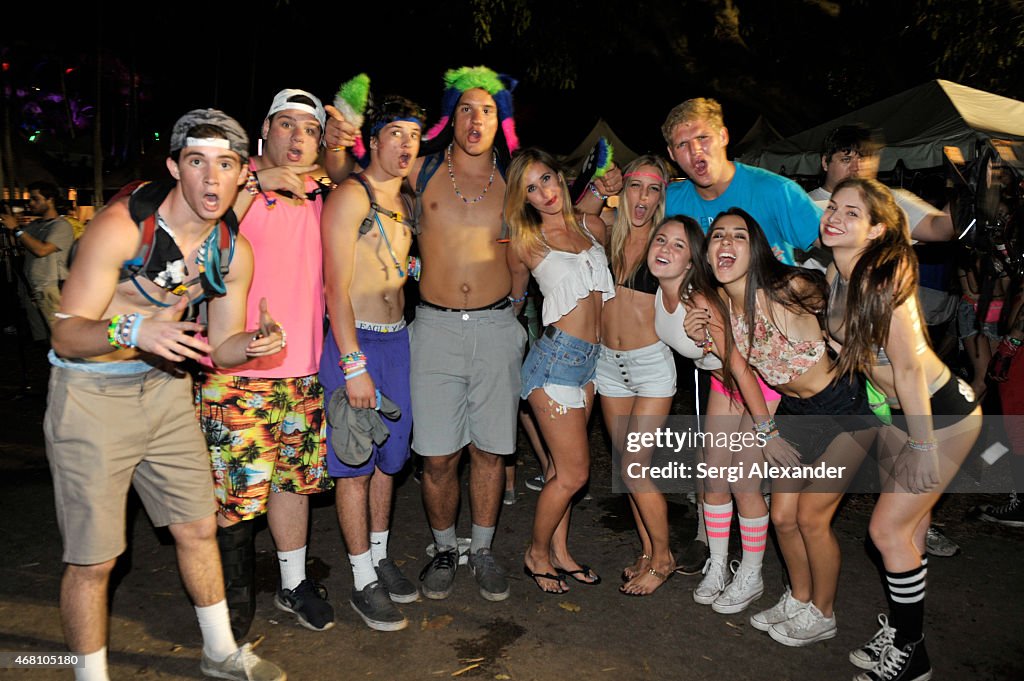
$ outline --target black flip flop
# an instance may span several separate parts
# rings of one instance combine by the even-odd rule
[[[576,570],[567,570],[560,568],[555,569],[563,578],[567,576],[584,585],[593,586],[601,583],[601,578],[597,573],[592,571],[590,567],[584,564],[580,564],[580,569]],[[593,577],[592,581],[580,577]]]
[[[565,587],[565,576],[561,574],[541,573],[532,572],[524,563],[523,568],[524,573],[533,580],[539,589],[544,593],[554,595],[559,595],[568,593],[569,589]],[[543,588],[538,580],[540,578],[551,580],[562,586],[561,591],[549,591]]]

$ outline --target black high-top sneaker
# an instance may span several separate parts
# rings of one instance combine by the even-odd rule
[[[854,681],[929,681],[932,675],[930,662],[924,644],[923,635],[920,640],[913,642],[906,642],[899,648],[895,644],[887,646],[883,649],[877,665],[871,670],[855,676]]]
[[[221,558],[225,587],[225,594],[230,616],[231,629],[237,641],[243,639],[249,631],[255,614],[255,561],[254,528],[252,521],[243,521],[229,527],[217,527],[217,542]]]
[[[981,508],[979,516],[981,520],[1014,527],[1024,527],[1024,494],[1019,494],[1011,491],[1008,503],[999,506],[991,505],[987,505]]]

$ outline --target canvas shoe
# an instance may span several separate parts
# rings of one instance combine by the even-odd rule
[[[205,676],[236,681],[283,681],[287,678],[285,672],[274,664],[261,658],[252,652],[251,644],[246,643],[235,652],[222,661],[214,661],[203,652],[201,659],[200,669]]]
[[[940,531],[933,526],[929,526],[926,535],[926,554],[939,557],[951,557],[960,552],[960,547]]]
[[[833,638],[837,633],[836,617],[824,617],[813,603],[809,604],[792,618],[784,622],[773,625],[769,630],[769,635],[776,641],[785,645],[793,647],[805,646],[816,642]]]
[[[379,631],[396,631],[406,628],[408,621],[405,617],[393,604],[385,588],[379,581],[375,581],[360,590],[353,588],[350,603],[353,608],[370,628]]]
[[[1024,527],[1024,502],[1016,492],[1011,492],[1009,502],[1000,506],[989,505],[983,506],[980,510],[979,518],[984,521],[991,522],[1014,527]]]
[[[853,681],[929,681],[932,676],[930,663],[922,638],[915,642],[908,642],[899,647],[894,644],[887,646],[882,650],[879,662],[872,670],[858,674]]]
[[[401,571],[392,558],[386,558],[381,560],[375,570],[379,580],[387,592],[391,600],[396,603],[409,603],[418,600],[419,592],[416,586]]]
[[[775,625],[789,620],[796,616],[802,609],[806,608],[809,604],[798,600],[792,597],[790,588],[787,587],[782,597],[774,606],[751,616],[750,623],[753,627],[761,631],[768,631]]]
[[[495,602],[507,599],[510,594],[510,588],[506,573],[498,566],[490,549],[483,548],[472,554],[469,559],[469,567],[477,582],[481,596],[486,600]]]
[[[280,589],[274,597],[274,605],[280,610],[294,614],[301,625],[308,629],[316,631],[324,631],[334,626],[334,611],[328,599],[328,593],[323,586],[306,578],[294,589]]]
[[[545,475],[541,474],[526,480],[525,485],[528,489],[535,491],[541,491],[546,483]]]
[[[896,630],[888,625],[888,620],[886,614],[881,614],[877,616],[881,627],[868,642],[858,649],[851,651],[849,656],[850,662],[859,668],[867,670],[873,669],[879,662],[882,651],[893,643]]]
[[[711,604],[714,611],[723,614],[733,614],[741,612],[764,593],[764,587],[760,568],[755,569],[745,568],[740,563],[739,568],[735,570],[733,579],[725,589]]]
[[[725,589],[729,581],[729,569],[724,557],[713,555],[704,567],[704,577],[692,593],[693,600],[699,604],[710,605],[718,598]]]
[[[437,551],[431,560],[420,573],[419,578],[422,584],[421,589],[424,596],[430,599],[441,600],[449,597],[453,589],[455,574],[459,563],[458,550],[453,548]]]

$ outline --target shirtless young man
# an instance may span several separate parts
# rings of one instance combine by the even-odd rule
[[[502,208],[505,186],[503,171],[519,142],[515,136],[510,89],[496,73],[484,67],[468,67],[447,72],[442,117],[431,133],[430,153],[417,161],[411,174],[421,206],[418,241],[423,262],[419,303],[412,329],[412,400],[415,428],[413,447],[424,459],[422,495],[437,552],[421,574],[422,592],[427,598],[444,599],[451,594],[458,562],[456,523],[460,500],[459,463],[464,446],[470,454],[470,503],[472,522],[470,566],[485,600],[502,601],[510,594],[506,573],[496,564],[491,548],[504,488],[504,458],[515,451],[521,367],[526,338],[513,308],[525,301],[526,280],[514,285],[506,259],[507,241],[503,239]]]
[[[384,421],[390,433],[385,441],[368,452],[340,451],[334,446],[340,439],[332,434],[328,438],[327,470],[336,480],[336,509],[353,574],[352,607],[372,630],[393,631],[405,628],[409,621],[391,602],[408,603],[418,599],[418,588],[402,574],[394,560],[387,556],[394,477],[409,460],[412,413],[410,402],[409,337],[404,316],[404,286],[410,274],[405,267],[413,236],[409,205],[403,201],[402,186],[416,159],[425,115],[419,106],[401,97],[387,97],[367,111],[362,131],[370,153],[366,170],[346,180],[329,196],[322,218],[326,302],[331,325],[319,368],[327,406],[341,389],[353,409],[381,408],[377,398],[391,400],[401,412],[397,419]]]
[[[227,251],[228,233],[238,230],[231,208],[245,175],[249,140],[240,125],[221,111],[207,109],[187,112],[173,127],[167,166],[174,182],[150,183],[107,206],[91,223],[78,248],[53,329],[52,369],[44,429],[66,562],[59,605],[69,650],[84,654],[85,666],[75,671],[78,679],[107,679],[108,591],[110,572],[126,544],[126,504],[130,485],[136,488],[154,525],[167,526],[174,538],[182,581],[194,604],[203,638],[201,671],[208,676],[232,679],[285,679],[284,672],[255,655],[248,644],[239,649],[231,630],[216,540],[215,503],[205,444],[192,408],[190,379],[176,364],[209,355],[217,366],[231,366],[279,352],[285,340],[263,303],[258,328],[245,330],[245,306],[254,264],[247,239],[237,235],[229,267],[217,266],[214,255]],[[137,269],[129,268],[142,243],[141,219],[150,215],[155,222],[151,257]],[[194,336],[204,326],[180,320],[187,303],[207,299],[206,341]]]

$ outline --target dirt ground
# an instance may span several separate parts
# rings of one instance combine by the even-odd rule
[[[446,601],[421,600],[401,607],[411,622],[406,631],[385,633],[368,630],[348,605],[351,577],[329,494],[314,502],[309,574],[325,583],[337,613],[337,626],[323,634],[307,631],[271,604],[277,577],[272,542],[265,528],[258,534],[258,611],[249,640],[259,640],[258,653],[286,668],[290,679],[504,679],[518,681],[566,679],[725,680],[765,679],[803,681],[852,678],[856,671],[846,655],[874,633],[884,600],[877,571],[863,548],[872,498],[851,494],[834,521],[844,560],[837,605],[838,637],[802,650],[782,647],[748,624],[749,613],[721,616],[690,598],[700,576],[675,575],[651,597],[627,597],[618,592],[620,570],[637,556],[638,546],[625,498],[612,493],[610,459],[599,419],[594,418],[592,436],[593,465],[589,499],[581,501],[574,512],[571,542],[575,555],[603,576],[603,584],[590,587],[570,582],[573,591],[563,596],[544,595],[520,571],[537,495],[522,484],[539,470],[521,437],[516,504],[504,507],[493,547],[511,577],[512,595],[506,602],[483,601],[468,570],[459,569],[454,594]],[[24,364],[12,336],[1,337],[0,404],[5,414],[5,432],[0,447],[0,651],[44,652],[64,650],[58,608],[61,548],[42,436],[46,367],[39,348],[29,349]],[[936,516],[946,533],[963,547],[960,556],[930,560],[926,617],[927,642],[937,679],[1024,680],[1024,640],[1015,622],[1024,601],[1024,531],[985,524],[969,517],[973,505],[1006,499],[996,494],[949,494]],[[191,606],[181,587],[168,534],[153,529],[144,512],[130,508],[130,546],[121,562],[112,596],[109,660],[113,679],[198,679],[201,639]],[[409,474],[398,485],[390,553],[413,579],[427,560],[424,551],[430,540],[417,484]],[[684,496],[670,495],[672,546],[681,547],[694,533],[695,517]],[[752,607],[771,606],[783,590],[779,558],[769,549],[765,567],[766,594]],[[69,670],[2,670],[0,678],[70,679]],[[463,503],[459,535],[468,535],[468,509]],[[23,376],[33,389],[22,391]]]

